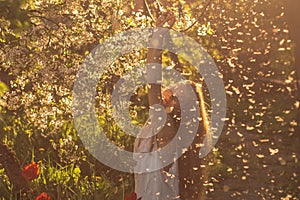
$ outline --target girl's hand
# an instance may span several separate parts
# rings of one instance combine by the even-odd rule
[[[156,22],[156,27],[168,28],[172,28],[172,27],[174,24],[176,20],[176,18],[173,12],[169,11],[168,11],[166,12],[165,12],[159,16]]]

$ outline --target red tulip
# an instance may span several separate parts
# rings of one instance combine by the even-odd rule
[[[50,200],[50,196],[49,196],[44,192],[42,193],[38,196],[37,195],[36,200]]]
[[[141,200],[141,197],[137,199],[137,194],[134,192],[130,193],[129,195],[125,195],[125,199],[123,200]]]
[[[37,178],[39,174],[40,170],[39,169],[39,165],[34,162],[30,163],[32,164],[28,164],[23,167],[22,176],[26,179],[30,181],[31,181]]]

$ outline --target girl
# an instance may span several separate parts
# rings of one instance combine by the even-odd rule
[[[204,192],[203,185],[205,177],[205,172],[202,167],[204,163],[199,157],[199,151],[203,136],[208,133],[208,128],[207,117],[203,99],[202,90],[201,85],[191,82],[183,82],[177,83],[174,87],[167,89],[162,92],[162,88],[160,83],[162,78],[161,76],[162,50],[158,49],[150,48],[147,55],[147,63],[151,63],[147,67],[147,79],[152,81],[148,85],[148,97],[150,109],[149,118],[135,142],[134,147],[134,152],[139,153],[149,153],[144,156],[135,158],[137,162],[135,177],[135,191],[142,200],[166,200],[177,199],[184,200],[203,199]],[[174,93],[182,95],[191,102],[196,102],[200,109],[199,124],[196,136],[188,149],[181,149],[185,152],[178,160],[162,168],[164,160],[158,152],[172,140],[181,141],[174,137],[178,131],[180,124],[182,112],[178,99]],[[166,27],[171,28],[175,21],[174,13],[166,12],[161,15],[157,20],[156,25],[159,27]],[[167,113],[165,123],[160,131],[156,129],[160,127],[160,113],[155,111],[160,109],[154,105],[162,105]],[[154,33],[151,41],[154,46],[163,43],[164,30]],[[184,89],[186,85],[191,85],[197,98],[189,96]],[[143,173],[137,173],[148,168],[154,168],[159,170]],[[176,158],[176,148],[174,152],[168,152]],[[151,65],[152,62],[161,65]]]

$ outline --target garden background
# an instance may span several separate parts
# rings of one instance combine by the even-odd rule
[[[292,0],[198,0],[144,0],[35,0],[1,0],[0,5],[0,142],[0,199],[33,199],[44,191],[52,199],[124,199],[124,195],[134,191],[133,175],[117,171],[106,166],[97,160],[85,149],[77,135],[72,116],[72,91],[76,75],[84,59],[98,44],[123,31],[139,27],[151,27],[160,7],[174,12],[177,18],[174,28],[193,38],[210,53],[222,74],[227,96],[227,115],[222,135],[210,156],[208,165],[209,177],[205,185],[207,199],[300,199],[300,166],[299,162],[300,150],[299,146],[300,134],[298,127],[299,114],[299,92],[296,81],[300,66],[295,59],[299,52],[299,26],[297,22],[299,3]],[[123,74],[136,66],[135,64],[146,58],[146,48],[122,56],[107,68],[107,72],[100,79],[95,101],[99,121],[107,136],[117,145],[125,149],[132,150],[134,138],[124,133],[115,123],[110,110],[110,98],[115,84]],[[141,87],[132,98],[131,112],[133,122],[141,125],[147,117],[147,100],[145,90]],[[31,180],[21,175],[24,166],[33,162],[39,166],[38,176]],[[189,80],[197,80],[194,67],[187,64],[181,71]],[[164,65],[169,66],[172,61],[168,52],[164,52]]]

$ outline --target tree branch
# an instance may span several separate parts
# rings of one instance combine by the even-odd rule
[[[192,28],[198,21],[200,21],[203,16],[205,12],[208,8],[209,5],[211,4],[212,0],[209,0],[207,4],[206,4],[198,18],[188,27],[186,29],[179,31],[181,32],[185,32]]]

